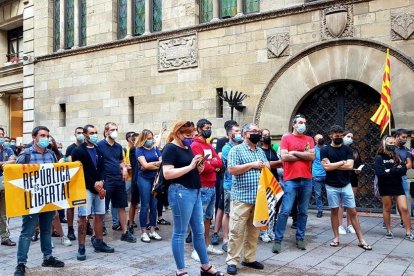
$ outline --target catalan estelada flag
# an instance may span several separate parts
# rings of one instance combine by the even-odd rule
[[[380,106],[373,116],[371,118],[372,121],[380,126],[381,134],[382,135],[387,127],[391,128],[390,121],[391,123],[391,90],[390,67],[390,60],[389,49],[387,49],[386,59],[385,64],[383,78],[381,93],[381,99]]]
[[[253,220],[253,225],[261,230],[266,230],[270,221],[277,215],[275,209],[276,204],[280,199],[284,193],[280,185],[268,167],[264,167],[261,172],[259,180],[259,184],[257,192],[256,202]]]

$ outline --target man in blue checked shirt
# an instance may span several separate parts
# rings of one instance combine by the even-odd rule
[[[247,123],[242,129],[243,143],[235,146],[230,150],[228,158],[228,171],[233,176],[233,180],[231,190],[231,210],[229,228],[230,229],[228,247],[228,253],[226,261],[227,265],[227,273],[233,275],[237,274],[237,265],[241,259],[242,251],[244,254],[241,264],[255,269],[263,269],[264,265],[256,261],[256,250],[259,231],[253,225],[253,219],[258,185],[261,169],[269,165],[263,150],[256,146],[260,139],[262,134],[260,129],[254,123]]]

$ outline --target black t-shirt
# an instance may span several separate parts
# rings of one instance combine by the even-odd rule
[[[330,162],[333,163],[341,161],[345,161],[350,159],[353,160],[353,154],[351,149],[347,146],[343,145],[340,147],[333,147],[330,145],[322,148],[321,151],[321,161],[325,158],[329,159]],[[326,184],[333,187],[340,188],[344,187],[350,183],[350,171],[338,170],[331,171],[326,171]]]
[[[227,137],[224,137],[220,138],[217,140],[216,153],[218,153],[222,152],[222,148],[223,148],[225,144],[229,142],[229,139]]]
[[[271,148],[267,149],[261,148],[264,152],[266,157],[269,162],[272,161],[278,161],[279,159],[276,152]],[[279,180],[278,177],[277,169],[275,168],[271,168],[271,171],[273,175],[274,175],[277,180]]]
[[[176,168],[181,168],[189,165],[194,157],[194,155],[190,148],[186,149],[178,146],[172,143],[168,143],[163,149],[162,154],[162,165],[172,165]],[[201,183],[199,175],[197,168],[194,169],[178,178],[171,180],[171,183],[177,183],[182,185],[190,189],[198,189],[201,187]]]
[[[77,147],[76,143],[75,143],[71,144],[71,145],[67,147],[65,156],[67,157],[72,155],[72,151]]]

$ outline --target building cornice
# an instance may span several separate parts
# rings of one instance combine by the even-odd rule
[[[21,63],[16,63],[18,64],[14,64],[6,66],[0,68],[0,78],[12,75],[20,74],[23,73],[23,64]]]
[[[184,35],[199,32],[208,31],[231,26],[255,22],[304,13],[315,11],[327,8],[337,3],[346,4],[353,4],[372,1],[372,0],[323,0],[276,10],[260,13],[241,15],[243,16],[225,19],[215,22],[209,22],[183,28],[167,31],[117,40],[109,42],[82,47],[79,48],[66,50],[36,57],[34,62],[38,62],[87,53],[111,49],[117,47],[136,44],[153,41],[161,39],[166,39],[180,35]]]

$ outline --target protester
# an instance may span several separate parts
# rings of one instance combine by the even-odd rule
[[[344,208],[347,208],[347,215],[350,219],[359,241],[358,246],[365,250],[372,250],[371,246],[367,244],[363,237],[356,210],[355,199],[351,184],[349,171],[353,169],[354,162],[353,158],[353,154],[350,148],[343,144],[343,135],[344,131],[342,127],[334,124],[329,131],[330,138],[332,142],[321,150],[321,161],[326,173],[326,188],[329,207],[331,210],[331,222],[334,235],[334,239],[330,244],[330,246],[335,247],[339,246],[339,219],[338,215],[339,211],[339,207],[341,203]]]
[[[174,127],[167,140],[168,144],[164,147],[162,155],[163,168],[163,176],[170,184],[168,191],[168,199],[172,209],[173,219],[172,250],[177,268],[176,275],[179,276],[189,275],[185,271],[184,248],[184,238],[188,225],[191,224],[193,239],[192,237],[194,247],[200,259],[201,265],[201,275],[225,275],[216,270],[213,266],[209,264],[206,246],[204,237],[203,214],[200,189],[201,183],[199,173],[203,172],[204,168],[204,164],[199,162],[203,156],[199,155],[194,155],[190,147],[193,140],[195,130],[194,123],[187,121],[179,121]]]
[[[326,173],[321,163],[320,154],[321,149],[325,146],[325,141],[322,134],[318,134],[314,136],[315,145],[316,143],[315,150],[315,158],[312,163],[312,180],[313,188],[315,195],[315,199],[317,210],[317,217],[320,218],[323,216],[323,207],[322,194],[322,190],[325,186]]]
[[[106,192],[106,205],[109,205],[110,200],[112,203],[112,207],[117,209],[120,225],[122,230],[121,241],[132,242],[136,242],[136,238],[128,231],[127,226],[126,212],[125,209],[128,205],[126,189],[124,182],[128,176],[127,168],[123,162],[122,147],[116,140],[118,136],[118,128],[116,124],[112,122],[105,123],[105,136],[106,138],[98,142],[98,147],[103,156],[104,172],[104,181]]]
[[[308,207],[312,191],[312,175],[311,168],[315,155],[314,142],[312,138],[304,134],[306,130],[306,118],[302,115],[298,114],[293,118],[292,123],[293,132],[283,136],[280,145],[283,164],[284,176],[284,187],[283,185],[284,195],[282,201],[282,207],[277,219],[275,234],[275,241],[271,251],[274,253],[281,253],[281,242],[283,238],[286,226],[287,220],[296,199],[298,203],[296,238],[296,247],[301,250],[306,250],[306,246],[304,241],[306,229]]]
[[[141,241],[147,243],[151,242],[151,239],[158,240],[162,240],[162,237],[155,231],[157,215],[157,200],[152,194],[152,188],[157,172],[161,165],[161,153],[157,147],[155,147],[153,134],[149,129],[144,129],[139,135],[135,143],[138,172],[137,182],[141,203],[139,218],[141,230]],[[150,233],[147,232],[147,224],[148,212],[149,214],[149,221]]]
[[[5,141],[4,136],[5,132],[3,128],[0,127],[0,229],[1,245],[11,246],[15,246],[17,244],[10,239],[10,233],[8,227],[8,221],[6,215],[6,202],[5,197],[3,169],[6,164],[14,164],[16,161],[16,156],[12,149],[4,146]]]
[[[198,133],[191,145],[191,149],[193,154],[202,156],[203,158],[204,170],[200,173],[201,187],[200,191],[203,210],[204,227],[205,243],[207,247],[207,252],[211,254],[220,255],[224,253],[223,251],[215,248],[210,242],[209,230],[210,230],[211,221],[214,215],[216,196],[216,190],[215,186],[216,180],[216,172],[222,168],[222,161],[215,151],[212,145],[206,142],[206,140],[211,137],[212,132],[211,130],[212,126],[211,122],[206,119],[200,119],[196,125]],[[197,251],[193,251],[192,257],[198,261]]]
[[[256,144],[260,141],[262,133],[258,127],[252,123],[248,123],[243,126],[242,131],[244,142],[239,145],[235,146],[230,150],[228,158],[228,169],[233,178],[231,190],[231,208],[229,227],[229,238],[227,256],[226,260],[227,266],[227,273],[233,275],[237,274],[237,266],[241,259],[243,251],[244,261],[241,262],[242,265],[256,269],[263,269],[264,265],[256,260],[256,256],[257,240],[259,235],[259,231],[253,224],[253,218],[256,200],[257,189],[260,175],[262,168],[270,166],[263,151]]]
[[[402,159],[395,152],[395,137],[386,136],[382,141],[375,159],[375,173],[378,178],[378,185],[379,191],[383,205],[383,218],[387,231],[384,238],[393,239],[393,234],[391,228],[391,216],[392,200],[394,196],[397,206],[397,207],[404,224],[406,233],[405,238],[406,239],[414,242],[414,236],[411,232],[410,226],[411,224],[407,205],[407,201],[404,189],[402,183],[402,178],[406,173],[407,170],[406,165]]]
[[[18,243],[17,258],[17,264],[14,276],[26,275],[26,265],[28,257],[28,253],[30,246],[31,238],[34,232],[36,223],[39,222],[40,228],[40,234],[41,250],[43,254],[43,259],[42,266],[47,267],[63,267],[65,263],[52,256],[51,231],[52,222],[55,212],[56,211],[50,211],[46,212],[38,213],[22,216],[22,228]],[[51,150],[47,149],[49,145],[49,129],[44,126],[37,126],[32,131],[32,137],[33,141],[31,147],[24,150],[24,153],[18,157],[17,162],[19,164],[26,164],[24,163],[34,164],[55,163],[58,161],[55,155]]]

